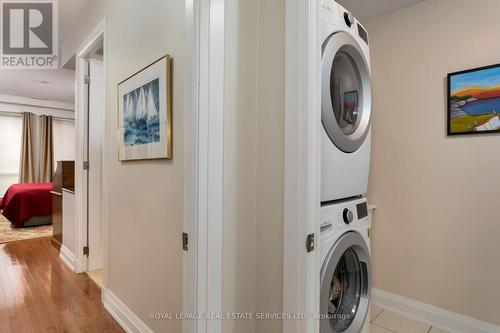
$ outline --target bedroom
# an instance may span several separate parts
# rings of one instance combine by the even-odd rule
[[[52,180],[58,161],[74,160],[74,69],[64,68],[56,71],[26,70],[2,70],[0,77],[0,192],[2,214],[0,218],[0,243],[37,237],[52,236]]]
[[[19,240],[51,236],[58,227],[52,225],[53,199],[60,191],[53,191],[52,181],[59,161],[73,161],[75,157],[75,61],[74,56],[54,70],[23,68],[7,68],[3,65],[0,72],[0,245]],[[64,1],[60,6],[58,15],[59,29],[59,47],[72,28],[75,20],[88,3],[84,1]]]
[[[103,144],[102,137],[104,57],[104,34],[85,47],[85,53],[77,52],[75,45],[67,53],[65,48],[78,21],[91,2],[90,0],[66,0],[59,2],[31,3],[28,11],[18,2],[2,2],[1,9],[10,13],[3,25],[9,42],[3,44],[0,68],[0,249],[7,250],[23,241],[24,246],[38,242],[49,247],[52,254],[57,256],[73,270],[86,273],[98,286],[102,285],[105,276],[103,268],[103,245],[104,233],[101,221],[101,209],[102,183],[106,181],[101,175]],[[24,25],[18,32],[25,37],[16,39],[16,27],[26,21],[17,14],[23,11],[29,18],[29,30]],[[31,56],[19,55],[23,48],[38,52]],[[25,59],[36,59],[37,66],[28,64]],[[44,35],[43,30],[49,27],[53,35]],[[45,50],[40,45],[51,45]],[[16,57],[20,61],[12,62]]]

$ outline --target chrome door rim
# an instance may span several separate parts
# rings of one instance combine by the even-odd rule
[[[327,38],[323,46],[322,65],[322,95],[321,107],[322,111],[322,123],[325,130],[331,141],[341,150],[347,153],[352,153],[359,149],[368,135],[371,118],[372,99],[371,84],[369,66],[360,47],[354,38],[346,32],[339,32],[331,35]],[[356,65],[359,75],[358,79],[361,85],[362,98],[359,102],[358,108],[361,110],[361,118],[354,132],[348,135],[344,134],[343,130],[339,126],[335,117],[332,104],[332,99],[330,87],[330,77],[335,56],[340,52],[344,52],[350,56]]]
[[[366,295],[361,295],[355,316],[347,329],[341,332],[348,333],[358,333],[362,331],[368,313],[370,296],[371,280],[371,271],[369,250],[367,245],[363,238],[359,233],[350,231],[344,234],[337,240],[330,250],[324,262],[321,270],[320,289],[320,312],[322,316],[327,315],[330,292],[331,279],[340,260],[346,251],[351,249],[357,254],[359,261],[366,264],[366,285],[367,291]],[[335,332],[330,324],[330,319],[322,318],[320,321],[320,333],[331,333]]]

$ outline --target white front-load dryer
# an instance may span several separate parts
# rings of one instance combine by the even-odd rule
[[[369,230],[369,221],[367,203],[365,197],[353,200],[341,201],[330,205],[322,206],[321,211],[319,246],[322,265],[320,273],[320,333],[368,333],[369,327],[369,319],[371,276]]]
[[[368,39],[367,32],[357,20],[340,5],[332,0],[323,0],[320,14],[322,50],[321,73],[321,95],[322,127],[321,140],[322,144],[321,167],[321,202],[327,202],[360,195],[367,192],[370,156],[370,133],[372,102]]]

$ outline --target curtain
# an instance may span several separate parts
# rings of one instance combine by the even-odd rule
[[[31,183],[35,181],[34,167],[33,144],[33,124],[35,117],[32,113],[24,112],[22,115],[22,133],[20,162],[19,177],[19,183]]]
[[[54,154],[53,143],[52,116],[41,115],[40,120],[40,131],[39,170],[39,182],[52,182],[53,172]]]

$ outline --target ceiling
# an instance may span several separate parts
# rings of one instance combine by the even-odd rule
[[[4,94],[39,99],[48,100],[74,104],[75,88],[75,71],[64,69],[59,70],[0,70],[0,94]]]
[[[62,102],[74,104],[75,88],[75,74],[73,70],[63,68],[58,70],[0,70],[0,94],[12,95],[17,96]],[[61,0],[58,7],[59,27],[59,49],[64,40],[69,34],[82,13],[92,0]],[[65,68],[72,68],[72,66],[65,66]]]
[[[412,6],[416,4],[426,0],[335,0],[339,3],[352,13],[357,19],[363,23],[365,23],[371,20],[388,14],[392,12]]]
[[[86,8],[93,0],[60,0],[58,9],[59,15],[59,44],[61,45],[64,40],[78,21],[82,13]]]

